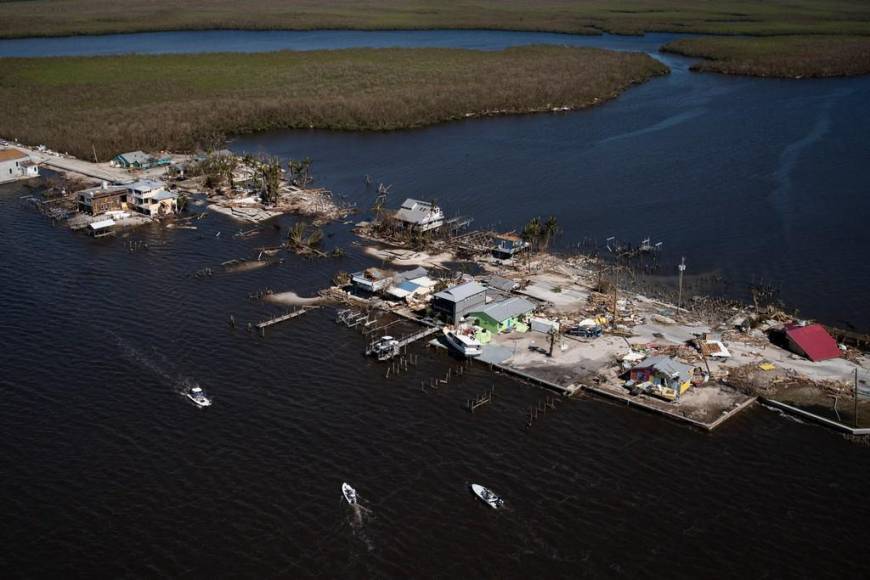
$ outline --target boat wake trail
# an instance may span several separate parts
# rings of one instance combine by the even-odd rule
[[[365,526],[367,521],[373,517],[372,511],[357,503],[351,506],[352,510],[350,524],[354,537],[365,545],[368,551],[374,551],[374,545],[367,532]]]
[[[171,371],[173,366],[171,360],[165,355],[153,348],[150,356],[114,333],[109,332],[114,339],[123,357],[132,363],[141,367],[151,372],[160,379],[160,381],[170,387],[179,394],[184,394],[191,388],[199,384],[194,380],[177,374],[173,375]]]

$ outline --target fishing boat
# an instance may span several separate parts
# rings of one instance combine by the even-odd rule
[[[372,344],[370,351],[379,361],[387,360],[398,354],[399,350],[399,341],[391,336],[384,336]]]
[[[478,484],[471,484],[470,487],[474,494],[482,501],[494,509],[499,509],[504,504],[503,499],[498,496],[490,490],[483,486]]]
[[[189,389],[186,395],[191,401],[199,407],[207,407],[212,405],[211,400],[207,396],[202,388],[198,386],[194,386]]]
[[[351,505],[356,505],[358,502],[358,498],[356,490],[346,482],[341,484],[342,493],[346,501]]]
[[[444,333],[449,346],[461,354],[466,357],[473,357],[480,356],[482,351],[482,344],[475,338],[473,329],[445,328]]]

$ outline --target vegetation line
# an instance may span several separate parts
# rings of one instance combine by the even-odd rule
[[[849,76],[870,74],[870,37],[824,36],[785,36],[772,38],[747,38],[707,37],[677,40],[662,47],[662,51],[706,59],[692,66],[692,70],[707,72],[768,77],[796,78]]]
[[[544,31],[595,34],[601,31],[622,34],[669,31],[717,34],[870,34],[870,4],[863,0],[765,0],[719,0],[715,2],[700,2],[696,0],[589,0],[570,2],[562,0],[459,0],[448,2],[440,0],[284,0],[277,2],[270,0],[151,0],[134,4],[95,0],[8,0],[0,2],[0,37],[49,36],[179,30],[229,29],[270,30],[354,29],[359,30],[434,29],[440,28]]]
[[[472,116],[583,108],[611,99],[633,85],[669,72],[667,67],[647,55],[587,48],[528,46],[493,52],[452,49],[358,49],[333,51],[179,55],[0,59],[0,135],[27,143],[41,144],[82,157],[105,160],[124,150],[189,149],[213,144],[223,136],[280,128],[318,128],[340,130],[389,130],[418,127]]]

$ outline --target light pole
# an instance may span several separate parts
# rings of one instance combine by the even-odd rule
[[[678,308],[682,307],[683,278],[684,271],[686,270],[685,257],[682,257],[681,263],[678,265],[679,275],[679,287],[678,304]]]

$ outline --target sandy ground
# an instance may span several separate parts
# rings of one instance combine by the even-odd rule
[[[266,302],[285,305],[312,305],[322,303],[323,299],[320,297],[302,297],[292,291],[283,292],[267,295],[263,298]]]
[[[269,211],[253,207],[229,207],[217,204],[209,204],[208,209],[228,216],[240,222],[259,223],[278,216],[282,215],[282,212],[274,211]]]
[[[427,268],[439,269],[445,268],[444,263],[454,260],[452,255],[446,252],[435,255],[431,255],[424,252],[416,252],[412,250],[408,250],[391,248],[379,248],[371,246],[367,246],[364,251],[368,255],[385,261],[397,266],[421,266]]]

